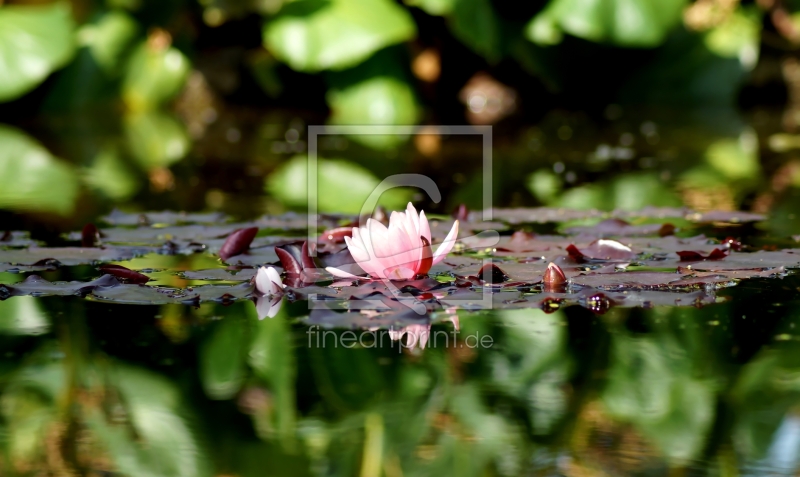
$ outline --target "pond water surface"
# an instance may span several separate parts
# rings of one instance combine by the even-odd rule
[[[611,110],[604,117],[567,113],[552,114],[533,127],[510,127],[494,137],[492,222],[481,221],[483,172],[480,139],[429,135],[388,152],[374,153],[343,136],[319,143],[331,182],[321,185],[317,234],[357,219],[347,190],[395,172],[419,172],[434,178],[445,199],[436,205],[414,191],[387,198],[386,208],[400,209],[410,199],[431,213],[434,246],[443,240],[452,223],[451,211],[462,203],[460,244],[423,279],[396,283],[336,280],[327,274],[307,282],[292,277],[274,249],[308,240],[307,219],[292,164],[304,161],[307,122],[284,116],[243,123],[223,117],[200,139],[169,137],[171,120],[147,118],[99,133],[96,119],[31,126],[8,134],[34,135],[68,172],[37,182],[26,170],[6,182],[30,178],[29,197],[51,194],[56,199],[24,201],[1,192],[0,238],[0,465],[4,475],[246,476],[325,475],[395,476],[422,475],[796,475],[800,466],[800,276],[793,271],[800,266],[800,168],[793,152],[800,140],[781,130],[775,115],[757,114],[747,120],[727,111],[663,118]],[[288,286],[277,306],[257,294],[250,281],[259,265],[277,266]],[[260,229],[250,248],[222,262],[218,255],[227,236],[246,226]],[[321,235],[318,265],[339,264],[344,244]],[[145,286],[99,268],[112,262],[149,277]],[[553,289],[542,280],[549,262],[561,266],[569,282]],[[128,150],[135,131],[148,151]],[[174,153],[183,139],[188,153]],[[197,214],[147,212],[169,209]]]

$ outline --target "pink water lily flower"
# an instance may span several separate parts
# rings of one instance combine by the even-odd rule
[[[407,280],[428,272],[432,266],[442,261],[455,245],[459,224],[457,220],[445,239],[434,254],[431,248],[431,233],[429,224],[424,212],[418,213],[410,202],[405,212],[391,212],[388,228],[376,220],[368,219],[364,227],[353,227],[351,237],[345,237],[345,241],[352,256],[358,265],[374,279]],[[353,278],[357,276],[336,268],[329,267],[325,270],[338,277]]]

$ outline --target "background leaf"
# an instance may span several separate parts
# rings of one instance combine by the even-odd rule
[[[11,100],[31,90],[45,79],[50,73],[66,64],[74,54],[75,49],[74,26],[68,4],[59,2],[49,5],[32,6],[20,5],[0,6],[0,83],[0,102]]]
[[[276,18],[267,22],[264,29],[264,38],[267,48],[279,59],[298,71],[313,72],[328,69],[341,69],[356,65],[386,46],[412,39],[416,33],[416,27],[408,12],[390,0],[302,0],[286,4]]]
[[[71,166],[56,159],[40,144],[19,130],[0,124],[0,142],[3,146],[0,150],[0,207],[19,210],[28,210],[66,215],[72,212],[78,193],[78,176]]]

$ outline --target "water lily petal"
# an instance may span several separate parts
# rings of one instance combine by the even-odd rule
[[[451,251],[455,244],[457,238],[458,232],[459,222],[455,221],[451,230],[448,234],[444,241],[440,244],[435,253],[433,259],[433,265],[437,264],[445,258],[447,254]]]
[[[333,275],[337,277],[344,278],[361,278],[357,276],[334,267],[326,267],[325,270]]]

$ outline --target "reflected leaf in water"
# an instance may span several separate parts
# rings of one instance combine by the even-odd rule
[[[297,406],[295,394],[297,367],[291,329],[284,313],[279,313],[272,319],[257,321],[255,334],[247,351],[247,361],[256,376],[271,394],[272,404],[254,410],[253,417],[257,432],[263,439],[279,438],[282,444],[288,447],[292,447],[294,439]],[[248,317],[255,318],[255,310],[247,303]]]
[[[149,475],[169,477],[211,477],[212,473],[206,450],[201,447],[199,436],[191,421],[191,412],[183,400],[178,387],[167,378],[151,371],[111,361],[104,375],[109,379],[107,385],[119,393],[106,393],[108,409],[117,409],[117,416],[106,415],[101,407],[85,407],[87,426],[97,439],[97,443],[109,453],[117,471],[126,475]]]
[[[372,173],[358,165],[343,159],[320,159],[317,164],[318,184],[317,197],[324,198],[317,203],[320,212],[334,212],[358,214],[366,200],[380,182]],[[295,156],[277,169],[267,178],[266,187],[267,191],[289,206],[299,208],[307,206],[308,197],[307,186],[308,178],[307,173],[308,159],[304,156]],[[408,202],[410,191],[399,188],[392,188],[381,195],[378,203],[390,210],[400,209]]]
[[[73,211],[78,193],[78,176],[71,166],[55,158],[41,145],[23,132],[9,126],[0,125],[0,208],[56,213],[62,215],[68,215]]]
[[[737,418],[734,425],[734,440],[737,450],[752,458],[759,459],[766,455],[771,444],[775,443],[778,437],[777,430],[785,418],[791,416],[800,397],[800,348],[795,341],[786,341],[763,349],[743,367],[732,389],[731,395]],[[800,309],[795,305],[788,310],[790,318],[774,333],[786,332],[789,337],[797,333],[795,327]]]
[[[109,198],[116,201],[123,201],[129,199],[141,188],[142,182],[125,162],[116,147],[107,147],[99,152],[95,157],[91,165],[82,171],[82,177],[85,184]]]
[[[416,33],[415,23],[407,11],[389,0],[333,0],[325,2],[289,2],[276,17],[267,20],[263,33],[265,47],[279,59],[297,71],[312,72],[330,69],[339,70],[357,65],[384,47],[412,39]]]
[[[246,303],[242,303],[224,313],[226,318],[210,324],[211,330],[208,337],[202,341],[199,351],[199,370],[202,384],[207,396],[213,399],[230,399],[239,391],[246,376],[245,360],[250,341],[252,337],[250,328],[252,326],[247,317],[233,313],[235,310],[242,311],[243,306],[250,306]]]
[[[612,335],[612,347],[607,382],[602,394],[602,401],[611,415],[618,419],[630,422],[659,448],[668,459],[680,462],[698,457],[715,418],[716,389],[712,381],[697,376],[694,362],[672,333],[666,330],[659,330],[650,335],[638,336],[628,332],[621,331]]]
[[[2,430],[5,452],[10,462],[0,464],[4,467],[9,467],[17,472],[26,472],[38,466],[45,457],[45,449],[41,445],[55,429],[58,414],[55,404],[65,383],[63,369],[59,363],[46,362],[40,352],[34,363],[18,370],[13,374],[0,398],[0,410],[4,419],[4,425]]]
[[[187,78],[190,67],[189,60],[178,50],[170,45],[171,41],[169,34],[162,30],[154,30],[150,35],[147,41],[140,44],[132,54],[126,66],[122,88],[122,97],[130,109],[138,111],[152,109],[162,104],[176,95],[183,86]]]
[[[56,2],[49,5],[7,5],[0,7],[0,57],[4,59],[0,66],[0,78],[4,78],[0,86],[0,102],[9,101],[28,92],[44,80],[50,73],[66,64],[73,56],[75,49],[74,26],[68,2]]]
[[[120,10],[113,10],[103,14],[95,23],[83,25],[78,33],[79,40],[84,45],[88,47],[92,57],[105,73],[116,76],[119,72],[120,67],[126,53],[139,33],[139,24],[129,15]]]
[[[167,167],[182,159],[188,152],[190,147],[190,140],[183,126],[176,118],[165,112],[152,110],[154,111],[134,112],[127,114],[124,118],[124,128],[127,147],[131,154],[141,167],[146,171],[156,168]]]
[[[40,301],[33,297],[19,297],[13,300],[7,300],[0,302],[0,334],[7,335],[39,335],[47,332],[50,327],[50,323]]]

